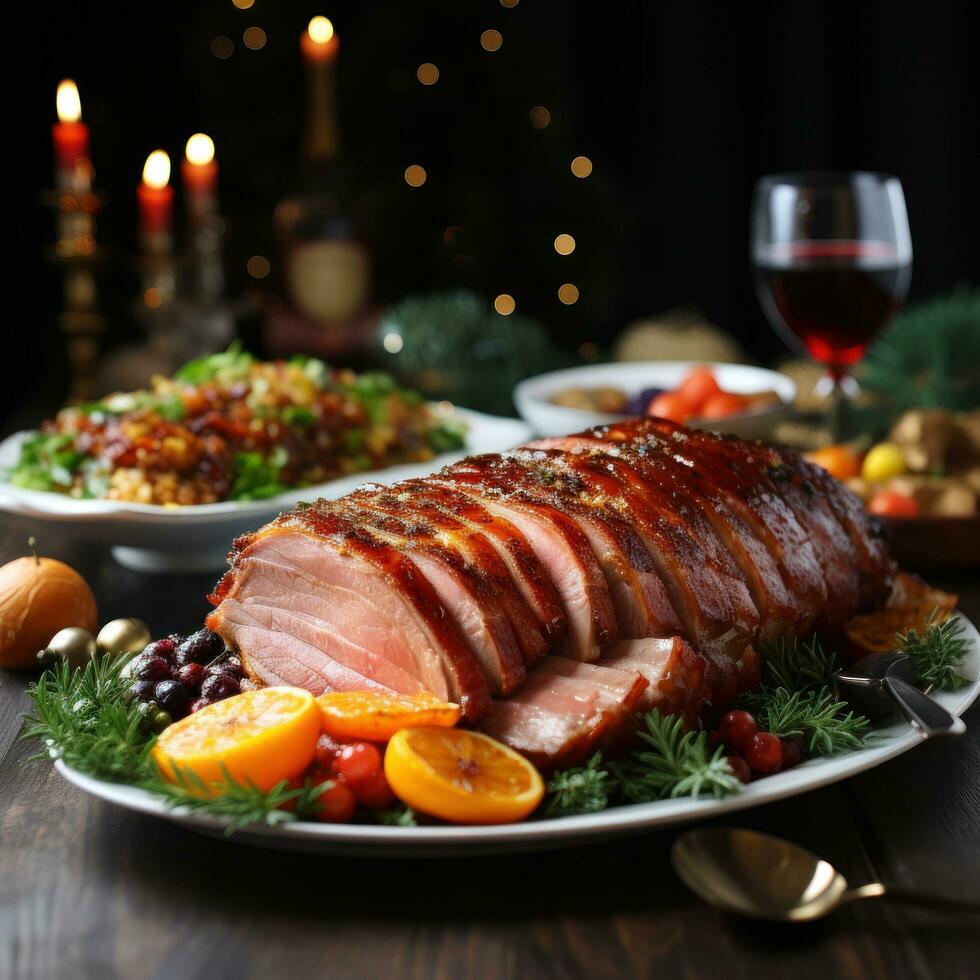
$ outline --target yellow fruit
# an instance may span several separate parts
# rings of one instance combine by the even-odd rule
[[[313,696],[305,690],[287,687],[271,687],[239,694],[201,709],[165,729],[153,749],[153,757],[165,778],[175,783],[174,768],[192,771],[207,785],[224,782],[227,774],[239,782],[250,783],[263,790],[270,789],[282,780],[294,778],[306,770],[313,760],[320,728],[319,716]]]
[[[93,593],[83,578],[69,566],[50,558],[21,557],[0,568],[0,667],[16,670],[37,669],[36,655],[57,632],[68,627],[78,627],[94,634],[98,628],[97,608]]]
[[[900,447],[892,443],[885,442],[873,446],[868,452],[863,461],[861,469],[861,475],[865,480],[875,483],[881,483],[903,474],[906,470],[904,455]]]
[[[356,739],[381,742],[387,741],[397,731],[403,728],[425,726],[453,727],[460,718],[460,705],[442,701],[434,695],[423,693],[411,695],[370,691],[329,693],[320,696],[316,699],[320,712],[323,732],[340,739]]]
[[[536,768],[521,755],[487,735],[462,729],[422,727],[402,729],[392,736],[385,753],[384,770],[390,787],[403,802],[417,810],[454,823],[473,824],[493,824],[513,822],[526,818],[539,805],[544,793],[544,783]]]

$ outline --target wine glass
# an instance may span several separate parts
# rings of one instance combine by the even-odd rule
[[[845,401],[859,390],[850,372],[864,354],[870,342],[900,308],[907,294],[911,275],[912,250],[905,202],[900,180],[889,174],[857,171],[782,173],[763,177],[756,182],[752,213],[751,246],[757,293],[768,320],[790,345],[801,348],[827,369],[817,391],[831,399],[831,425],[834,439],[839,439]]]

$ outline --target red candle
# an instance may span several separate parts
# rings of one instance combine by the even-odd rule
[[[78,180],[88,180],[90,170],[88,163],[89,129],[81,120],[81,109],[78,91],[74,81],[67,78],[57,85],[56,106],[59,121],[53,125],[52,130],[55,151],[57,183],[59,187],[86,191],[89,187],[78,187]]]
[[[168,251],[171,245],[171,234],[173,214],[173,190],[169,183],[171,167],[169,157],[164,150],[155,150],[148,157],[144,166],[142,181],[137,190],[140,215],[140,231],[144,247],[148,251]]]
[[[302,55],[309,63],[330,63],[336,58],[339,48],[339,41],[331,21],[326,17],[318,15],[312,18],[306,31],[301,34],[300,41]]]
[[[186,193],[187,205],[192,221],[201,222],[215,209],[215,203],[218,168],[216,161],[214,144],[210,137],[202,133],[191,135],[186,144],[184,158],[181,168],[183,182]]]

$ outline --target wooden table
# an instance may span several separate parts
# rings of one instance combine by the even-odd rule
[[[265,851],[214,840],[98,802],[66,784],[47,761],[30,761],[38,746],[18,740],[26,679],[3,674],[0,687],[0,976],[22,978],[186,978],[327,976],[336,978],[587,977],[877,978],[934,977],[940,980],[978,976],[980,923],[872,902],[842,910],[830,920],[808,926],[777,927],[740,921],[705,906],[677,881],[667,861],[673,830],[571,850],[494,858],[403,860],[342,859]],[[752,826],[793,838],[836,863],[854,883],[874,874],[905,885],[980,899],[980,707],[967,714],[968,734],[957,740],[931,742],[865,775],[813,793],[728,818],[730,824]],[[102,620],[132,614],[147,621],[156,635],[198,628],[213,576],[145,576],[123,570],[102,552],[48,526],[41,536],[42,552],[65,560],[85,574],[99,599]],[[31,526],[5,517],[0,524],[0,563],[24,553]],[[961,594],[965,614],[980,623],[980,582],[937,581]]]

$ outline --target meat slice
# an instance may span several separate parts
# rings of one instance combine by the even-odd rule
[[[598,749],[613,750],[628,741],[635,730],[637,708],[648,683],[637,671],[614,670],[597,665],[576,662],[566,658],[548,656],[531,672],[524,687],[507,699],[495,701],[492,712],[481,725],[482,730],[522,753],[544,770],[582,763]]]
[[[827,585],[810,531],[800,522],[799,515],[777,491],[764,464],[751,453],[756,445],[726,439],[707,433],[686,429],[664,420],[650,418],[627,425],[604,426],[581,434],[604,441],[612,447],[631,446],[641,452],[663,452],[666,444],[670,451],[693,463],[692,474],[700,474],[722,499],[745,514],[776,562],[798,610],[797,624],[802,628],[813,622],[827,601]]]
[[[594,506],[589,495],[568,481],[559,479],[542,465],[538,454],[518,450],[493,458],[487,467],[486,480],[498,481],[512,488],[519,498],[550,507],[572,519],[587,540],[603,574],[615,613],[619,637],[647,636],[660,632],[676,632],[681,626],[651,557],[641,538],[632,525],[610,509]],[[484,466],[488,457],[472,461],[474,466]]]
[[[332,503],[330,508],[344,514],[377,539],[410,557],[435,590],[447,615],[453,620],[482,669],[492,695],[509,694],[524,682],[525,666],[512,628],[492,589],[479,570],[466,562],[458,552],[441,544],[432,536],[426,536],[421,529],[387,513],[370,509],[362,498],[354,496]]]
[[[581,492],[595,507],[627,518],[642,540],[658,572],[685,633],[699,650],[735,654],[751,641],[759,618],[742,576],[722,549],[705,521],[674,494],[667,493],[621,459],[611,455],[599,466],[579,455],[557,450],[537,450],[532,454],[543,479],[554,487],[565,483]]]
[[[575,522],[555,507],[540,503],[502,480],[494,468],[501,459],[497,455],[472,458],[445,469],[432,479],[476,496],[486,509],[514,525],[526,539],[551,578],[562,603],[566,619],[566,633],[563,652],[575,659],[590,661],[598,658],[600,646],[616,638],[617,626],[613,606],[604,577],[587,539]]]
[[[720,544],[741,570],[759,616],[762,639],[773,640],[804,629],[809,625],[805,608],[791,590],[772,551],[769,530],[754,518],[749,508],[737,497],[721,493],[702,467],[693,463],[678,452],[676,444],[652,438],[640,445],[610,445],[597,439],[572,436],[547,439],[530,444],[529,448],[558,449],[585,457],[583,464],[601,469],[611,463],[606,457],[610,453],[623,460],[682,499],[689,508],[699,511],[710,523]]]
[[[470,573],[478,576],[485,592],[489,593],[506,616],[525,664],[534,665],[546,653],[549,645],[548,632],[528,604],[514,580],[508,567],[486,536],[413,493],[396,486],[390,489],[380,486],[368,487],[349,496],[350,501],[358,506],[395,518],[402,522],[406,533],[415,542],[433,544],[447,548],[461,557]]]
[[[486,537],[506,567],[514,584],[537,619],[546,646],[556,643],[564,635],[566,624],[564,611],[552,580],[522,533],[509,521],[497,514],[491,513],[477,498],[450,485],[428,480],[410,480],[396,484],[392,491],[400,505],[424,507],[427,516],[432,510],[468,530]]]
[[[363,687],[381,687],[405,693],[425,691],[459,702],[466,718],[478,721],[490,707],[489,689],[483,674],[453,620],[448,618],[435,590],[411,559],[364,533],[356,525],[317,505],[282,516],[255,534],[238,540],[232,567],[211,597],[217,605],[207,623],[238,651],[249,674],[260,682],[296,684],[315,692],[357,689],[358,678],[364,678]]]

